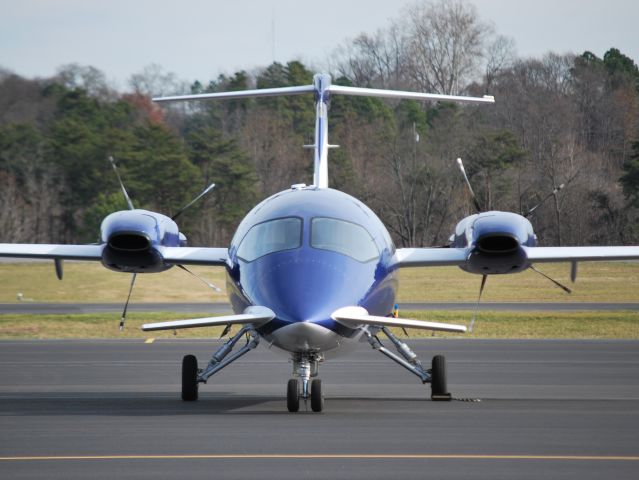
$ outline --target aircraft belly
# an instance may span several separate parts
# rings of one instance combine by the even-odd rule
[[[266,339],[274,346],[290,352],[323,352],[337,348],[347,340],[343,337],[329,329],[311,322],[297,322],[280,328],[266,336]]]

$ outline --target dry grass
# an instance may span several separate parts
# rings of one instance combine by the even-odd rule
[[[489,276],[482,301],[494,302],[639,302],[639,262],[594,262],[579,264],[577,283],[572,284],[570,280],[570,264],[542,264],[539,269],[572,289],[572,294],[566,293],[538,274],[530,270],[518,274]],[[426,268],[404,269],[400,271],[400,286],[399,301],[467,302],[476,300],[481,280],[481,276],[469,274],[456,267],[434,267]]]
[[[44,315],[8,314],[0,315],[0,338],[9,339],[16,339],[87,338],[174,338],[173,331],[143,332],[139,329],[143,323],[199,317],[207,314],[185,315],[164,312],[156,313],[135,313],[128,314],[126,326],[123,332],[119,331],[119,314],[115,313],[58,315]],[[217,338],[222,332],[222,327],[210,327],[206,328],[178,330],[178,336],[182,338]]]
[[[409,330],[410,338],[428,337],[517,338],[628,339],[639,339],[639,319],[636,312],[480,312],[473,334],[432,333],[427,331]],[[193,318],[194,315],[181,315],[173,313],[132,313],[128,317],[126,329],[122,332],[118,331],[119,315],[111,313],[62,315],[0,315],[0,339],[90,338],[174,338],[173,332],[143,332],[139,329],[142,323],[173,320],[181,318]],[[470,312],[439,311],[429,312],[406,312],[401,315],[410,318],[468,325],[471,316]],[[178,330],[177,338],[218,338],[222,331],[221,327]],[[396,334],[403,336],[402,332],[397,329]]]
[[[16,302],[17,292],[36,302],[123,302],[128,290],[130,275],[108,271],[98,264],[68,262],[65,266],[65,279],[61,282],[56,280],[52,263],[0,263],[0,302]],[[635,262],[581,264],[573,295],[567,295],[534,272],[489,278],[484,297],[484,301],[508,301],[639,302],[639,263]],[[639,339],[639,315],[635,312],[480,312],[475,332],[465,336],[473,338],[623,338]],[[0,338],[173,338],[172,332],[143,333],[138,329],[142,323],[200,316],[205,314],[183,315],[172,313],[144,313],[130,312],[125,332],[118,332],[118,313],[75,315],[0,315]],[[464,273],[457,268],[431,268],[407,269],[400,271],[400,301],[475,301],[481,277]],[[139,276],[131,302],[226,302],[225,292],[215,293],[187,274],[176,268],[160,274]],[[402,312],[403,317],[455,323],[468,324],[472,312]],[[192,268],[220,287],[224,288],[225,276],[223,268]],[[221,327],[178,331],[178,337],[216,337],[221,334]],[[542,266],[545,272],[568,284],[569,267],[564,264]],[[411,337],[430,336],[431,332],[411,331]],[[439,334],[435,336],[458,336]]]
[[[487,302],[509,301],[536,302],[639,302],[639,262],[595,262],[579,264],[579,278],[573,286],[569,281],[569,264],[549,264],[539,267],[546,273],[573,288],[573,295],[568,295],[548,281],[532,271],[511,275],[491,276],[488,280],[483,299]],[[0,263],[0,302],[16,302],[18,293],[36,302],[121,302],[125,299],[130,281],[130,275],[110,271],[95,263],[83,263],[67,262],[63,281],[58,281],[54,274],[53,262],[41,263]],[[400,271],[399,301],[467,302],[476,300],[481,276],[469,274],[455,267],[407,268]],[[191,276],[175,268],[160,274],[139,275],[136,284],[131,301],[136,303],[147,302],[226,302],[226,293],[216,293]],[[226,273],[222,267],[192,267],[194,271],[224,290]]]
[[[0,263],[0,303],[17,302],[17,293],[22,293],[25,299],[31,299],[36,302],[77,302],[81,303],[102,302],[123,302],[126,298],[132,275],[109,271],[97,263],[64,262],[64,280],[57,280],[52,262],[23,264],[15,263]],[[162,273],[138,275],[131,302],[225,302],[227,298],[224,292],[218,293],[207,287],[198,280],[180,269],[174,268]],[[222,267],[193,267],[190,269],[224,290],[225,282],[225,273]]]
[[[428,336],[449,337],[493,338],[590,339],[639,339],[639,313],[631,312],[493,312],[479,312],[473,333],[461,334],[449,334],[414,331],[409,332],[410,336],[421,337]],[[402,315],[410,318],[468,325],[472,316],[471,312],[438,311],[430,312],[402,312]]]

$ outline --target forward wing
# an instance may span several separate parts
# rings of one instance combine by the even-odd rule
[[[351,328],[356,328],[362,325],[369,325],[383,327],[395,327],[421,329],[436,331],[443,331],[461,333],[465,333],[468,329],[462,325],[449,324],[417,320],[369,315],[367,311],[362,307],[352,306],[338,309],[330,316],[337,322]]]
[[[192,328],[216,326],[224,326],[238,324],[252,324],[257,327],[262,325],[273,319],[275,315],[270,309],[260,306],[249,307],[241,314],[211,317],[154,323],[145,324],[140,328],[144,331],[170,330]]]

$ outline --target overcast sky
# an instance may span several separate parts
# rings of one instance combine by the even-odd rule
[[[282,62],[299,59],[311,66],[322,67],[335,47],[362,32],[372,33],[399,15],[403,7],[415,0],[323,0],[316,2],[297,0],[220,0],[177,2],[158,0],[0,0],[0,66],[27,77],[51,76],[61,64],[76,63],[96,66],[123,89],[129,76],[154,62],[186,80],[211,80],[219,74],[268,65],[274,60]],[[639,62],[639,0],[506,0],[473,0],[482,19],[493,23],[497,32],[514,38],[519,56],[540,56],[547,51],[580,53],[589,49],[599,56],[613,46]]]

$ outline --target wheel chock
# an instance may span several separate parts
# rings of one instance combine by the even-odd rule
[[[445,393],[447,394],[432,395],[431,398],[432,401],[451,401],[452,399],[452,395],[449,393]]]

